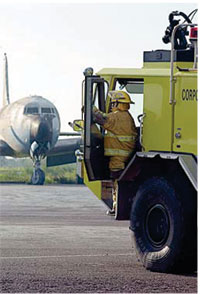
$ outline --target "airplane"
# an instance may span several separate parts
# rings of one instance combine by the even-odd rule
[[[34,95],[20,99],[10,104],[8,77],[8,62],[6,52],[4,55],[4,74],[3,107],[0,111],[0,156],[21,157],[31,157],[33,164],[33,173],[31,179],[31,184],[36,185],[43,185],[45,180],[45,174],[41,167],[41,160],[47,157],[47,166],[51,166],[75,162],[76,160],[75,151],[79,149],[81,137],[79,133],[61,133],[60,130],[61,125],[59,113],[54,104],[42,96]],[[58,141],[59,135],[78,136],[77,138],[70,138]]]

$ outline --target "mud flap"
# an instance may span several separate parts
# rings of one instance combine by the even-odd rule
[[[134,190],[133,185],[134,187],[134,182],[132,181],[118,181],[118,190],[117,197],[116,212],[115,219],[118,220],[129,220],[130,218],[130,214],[132,205],[132,201],[134,196]]]
[[[113,183],[112,180],[107,180],[109,181],[102,181],[101,184],[101,200],[107,205],[109,209],[112,209],[113,205],[112,192]]]

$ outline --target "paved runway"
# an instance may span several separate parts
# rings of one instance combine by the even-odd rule
[[[63,185],[53,186],[5,185],[0,185],[1,198],[0,203],[0,214],[1,226],[0,247],[1,293],[71,293],[77,292],[86,293],[107,292],[118,293],[162,293],[166,292],[173,293],[197,293],[197,274],[187,275],[178,275],[154,273],[145,270],[137,261],[134,251],[131,246],[131,240],[128,221],[119,222],[105,215],[106,207],[84,186]]]

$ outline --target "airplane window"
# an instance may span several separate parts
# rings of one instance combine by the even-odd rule
[[[46,108],[41,108],[41,112],[44,113],[51,113],[51,108],[44,107]]]
[[[38,108],[36,107],[28,107],[26,111],[27,114],[38,114]]]

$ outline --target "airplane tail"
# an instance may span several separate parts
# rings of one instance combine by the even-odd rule
[[[4,74],[3,89],[3,106],[8,105],[6,104],[10,104],[9,92],[9,88],[8,73],[8,62],[6,53],[4,53]]]

